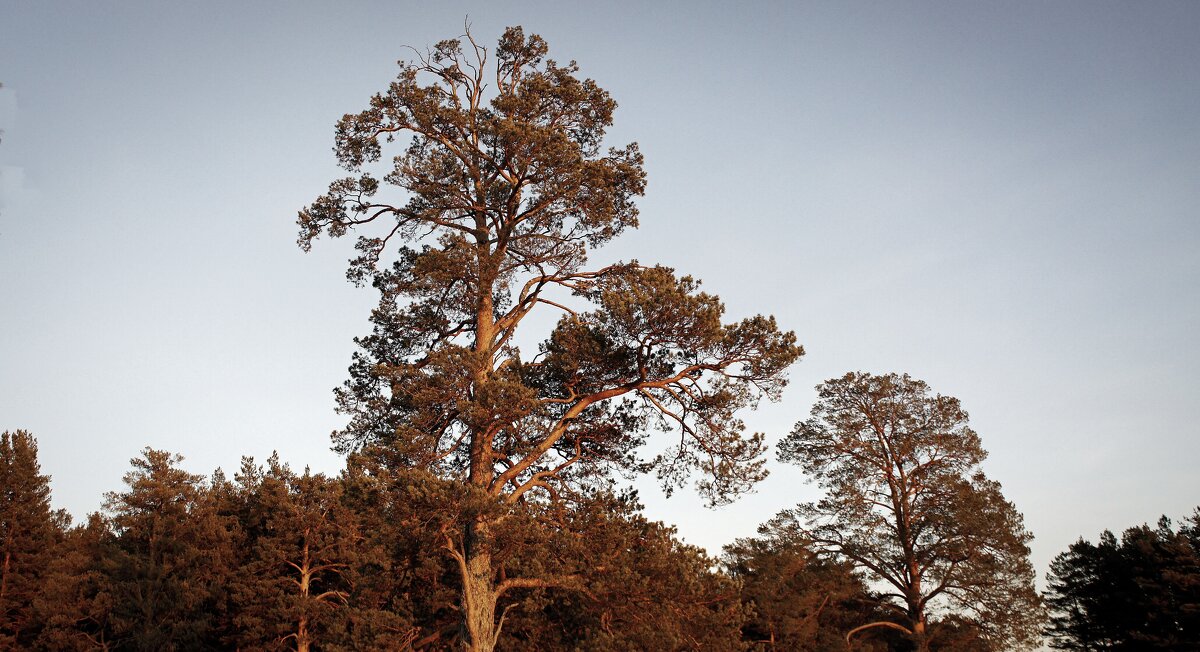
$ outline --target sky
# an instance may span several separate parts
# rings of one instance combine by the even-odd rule
[[[1197,2],[725,3],[485,2],[288,3],[0,2],[0,429],[27,429],[37,437],[55,503],[80,519],[98,508],[145,446],[181,453],[191,472],[234,471],[243,455],[264,459],[276,450],[293,465],[336,474],[342,460],[329,450],[329,433],[343,424],[332,402],[375,297],[343,280],[351,240],[322,240],[306,255],[296,245],[295,214],[340,174],[331,151],[335,121],[386,87],[410,51],[462,33],[467,16],[478,40],[490,45],[509,24],[543,35],[559,61],[574,60],[619,102],[610,144],[638,141],[646,157],[649,190],[640,203],[642,227],[591,255],[599,263],[635,258],[693,275],[725,301],[730,319],[772,313],[807,349],[782,400],[745,416],[773,444],[809,413],[818,383],[849,371],[906,372],[961,400],[991,456],[983,467],[1025,515],[1039,575],[1075,539],[1189,513],[1200,503],[1200,380],[1200,19]],[[714,553],[783,509],[820,496],[798,468],[773,461],[770,478],[734,505],[711,510],[690,490],[665,500],[650,483],[639,484],[649,517],[677,524],[681,537]]]

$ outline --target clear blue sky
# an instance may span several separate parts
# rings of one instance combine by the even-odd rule
[[[641,228],[593,257],[665,263],[699,277],[728,303],[730,317],[771,312],[808,347],[783,401],[748,417],[751,426],[777,439],[808,413],[816,383],[851,370],[907,372],[962,400],[992,455],[985,467],[1028,518],[1040,575],[1051,557],[1078,537],[1190,512],[1200,501],[1200,381],[1200,5],[1194,2],[822,3],[354,3],[0,2],[0,405],[0,428],[34,431],[57,503],[80,517],[97,508],[144,445],[181,452],[194,472],[236,468],[241,454],[264,458],[276,449],[295,465],[336,472],[327,434],[340,425],[329,390],[340,383],[374,297],[342,281],[350,241],[321,241],[310,255],[295,248],[295,214],[337,174],[331,151],[334,122],[388,84],[406,50],[459,34],[466,14],[485,43],[513,23],[545,36],[559,60],[574,59],[620,102],[612,143],[641,142],[650,179]],[[776,464],[757,494],[713,512],[687,493],[666,501],[645,490],[650,516],[677,523],[684,538],[715,551],[783,508],[816,495],[797,469]]]

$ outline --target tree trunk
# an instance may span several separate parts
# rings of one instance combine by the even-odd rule
[[[926,626],[926,617],[922,593],[922,570],[918,563],[911,543],[906,543],[906,555],[908,559],[908,571],[910,582],[908,589],[908,604],[912,635],[912,639],[916,647],[916,652],[929,652],[929,644]],[[905,523],[905,533],[911,531]]]
[[[301,577],[299,587],[305,611],[301,614],[297,625],[296,638],[297,652],[309,652],[310,646],[310,638],[308,630],[308,617],[307,613],[311,582],[310,559],[309,553],[308,530],[306,530],[303,546],[302,566],[300,568]]]
[[[310,648],[310,637],[308,633],[308,617],[305,615],[301,615],[298,625],[296,641],[297,648],[297,652],[309,652]]]
[[[502,624],[496,622],[497,587],[491,561],[488,523],[477,516],[466,522],[463,555],[461,608],[463,620],[465,649],[471,652],[493,652]],[[496,271],[491,269],[492,253],[486,238],[478,241],[480,281],[480,292],[475,316],[476,328],[473,350],[481,356],[473,373],[471,398],[477,398],[490,379],[496,337],[492,293]],[[494,476],[491,441],[488,432],[476,428],[471,437],[469,483],[485,491],[489,490]],[[479,215],[476,224],[481,227],[486,226],[486,216]]]
[[[465,629],[465,648],[471,652],[493,652],[500,632],[500,626],[496,621],[495,615],[497,598],[494,574],[486,541],[487,529],[486,524],[475,522],[468,527],[465,555],[466,560],[462,585],[461,607]]]
[[[4,554],[4,558],[2,571],[0,571],[0,600],[3,600],[7,592],[7,582],[10,570],[11,552],[12,551],[6,550]]]
[[[913,634],[912,638],[916,646],[916,652],[930,652],[929,642],[926,630],[926,625],[924,615],[920,614],[914,621],[912,630]]]

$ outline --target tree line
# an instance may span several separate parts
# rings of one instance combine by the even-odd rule
[[[134,460],[123,490],[107,495],[104,509],[73,528],[64,512],[51,509],[49,478],[40,472],[35,437],[20,430],[0,435],[0,476],[4,490],[0,513],[0,648],[36,650],[450,650],[463,646],[457,567],[442,545],[465,509],[495,509],[495,503],[423,471],[391,471],[354,456],[338,476],[293,471],[274,456],[261,465],[247,457],[231,479],[219,470],[205,478],[180,469],[180,456],[148,448]],[[790,509],[761,527],[758,536],[737,539],[717,559],[678,540],[672,527],[645,519],[634,495],[609,491],[566,504],[543,503],[506,511],[497,529],[503,578],[557,577],[562,587],[506,585],[498,649],[581,650],[910,650],[912,622],[851,556],[826,554]],[[1045,632],[1052,647],[1069,650],[1184,650],[1200,648],[1200,510],[1175,530],[1168,519],[1127,530],[1120,539],[1106,531],[1095,545],[1081,539],[1054,560],[1045,597],[1051,614]],[[979,605],[940,609],[925,623],[927,650],[1013,650],[1017,639],[1036,640],[1040,625],[1028,618],[978,615],[1002,593],[988,593]],[[997,621],[1030,629],[1023,636],[997,637]],[[1027,598],[1007,606],[1038,610]]]
[[[76,527],[50,506],[49,479],[39,471],[34,437],[18,430],[0,438],[0,460],[4,483],[2,573],[0,577],[0,645],[7,649],[82,650],[358,650],[458,648],[463,643],[456,562],[444,547],[463,511],[496,509],[494,501],[421,471],[393,471],[353,457],[338,476],[296,472],[273,457],[261,465],[247,458],[231,479],[219,470],[206,478],[181,470],[178,455],[147,448],[124,477],[125,489],[107,495],[104,509]],[[547,503],[505,511],[495,530],[505,604],[497,646],[503,649],[687,650],[824,649],[839,642],[846,628],[891,616],[851,564],[825,559],[776,528],[732,544],[719,560],[679,541],[670,527],[645,519],[632,495],[608,492],[573,502],[570,508]],[[901,637],[884,635],[855,645],[862,650],[905,649]],[[976,640],[979,632],[955,618],[934,627]],[[557,577],[565,588],[523,585],[526,577]],[[936,649],[957,649],[946,641]]]
[[[3,574],[0,578],[0,641],[6,649],[85,650],[317,650],[446,649],[460,645],[457,569],[441,545],[459,513],[489,501],[424,472],[393,472],[352,459],[337,477],[293,471],[273,457],[261,465],[247,458],[231,479],[219,471],[206,478],[181,470],[179,456],[148,448],[133,461],[122,491],[108,494],[104,509],[73,529],[49,504],[48,478],[39,473],[33,436],[19,431],[3,435],[5,483]],[[728,649],[738,639],[743,610],[731,577],[712,571],[713,562],[699,550],[679,543],[669,528],[641,517],[630,495],[607,494],[563,511],[551,506],[508,512],[495,531],[504,548],[497,558],[514,577],[551,573],[577,579],[580,589],[551,597],[543,588],[526,590],[506,609],[503,645],[509,649]]]
[[[107,495],[103,510],[75,528],[50,506],[49,479],[39,471],[33,435],[20,430],[0,437],[0,459],[6,499],[0,524],[5,535],[0,593],[0,640],[17,649],[126,650],[359,650],[456,648],[472,644],[463,617],[461,537],[467,517],[491,522],[498,602],[495,646],[501,649],[690,650],[998,650],[1024,647],[1037,639],[1040,614],[1021,517],[977,468],[985,454],[956,398],[930,394],[928,386],[907,376],[854,373],[821,384],[818,404],[781,444],[781,459],[800,463],[829,490],[824,500],[783,511],[754,537],[738,539],[718,559],[677,540],[671,527],[644,518],[634,495],[607,488],[508,503],[466,484],[354,452],[338,476],[295,472],[274,457],[260,465],[248,457],[231,479],[219,470],[206,478],[181,470],[179,456],[147,448],[124,478],[125,490]]]
[[[299,213],[299,245],[307,251],[319,237],[358,236],[346,276],[380,297],[335,402],[347,425],[332,436],[347,465],[337,476],[295,472],[276,460],[246,460],[233,478],[186,474],[173,454],[147,448],[100,513],[72,529],[51,507],[31,434],[5,434],[5,554],[0,589],[5,640],[15,647],[54,649],[589,649],[1002,650],[1035,646],[1044,616],[1028,559],[1030,535],[1019,512],[980,467],[987,454],[958,400],[904,374],[849,373],[818,386],[818,402],[778,447],[781,460],[797,464],[826,491],[823,499],[783,511],[754,537],[737,541],[717,560],[678,541],[668,526],[646,520],[621,480],[649,473],[669,492],[690,483],[714,505],[732,502],[766,476],[766,435],[748,431],[741,415],[763,399],[778,401],[803,347],[769,315],[726,320],[724,304],[691,276],[637,261],[591,262],[598,248],[637,224],[646,178],[638,145],[605,146],[617,103],[593,80],[580,77],[577,63],[550,60],[546,41],[515,27],[489,51],[467,31],[401,63],[397,79],[336,125],[334,152],[347,174]]]

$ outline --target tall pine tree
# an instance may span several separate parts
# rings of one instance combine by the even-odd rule
[[[0,647],[21,649],[29,646],[36,635],[38,626],[33,614],[33,604],[67,523],[65,513],[51,511],[49,477],[41,474],[35,438],[27,431],[17,430],[0,434]]]
[[[712,502],[726,502],[764,477],[764,436],[748,432],[738,415],[762,397],[779,398],[787,367],[804,353],[792,333],[780,332],[773,318],[760,316],[725,323],[721,300],[700,290],[698,281],[667,268],[628,263],[592,266],[589,253],[639,222],[635,200],[644,191],[645,177],[637,144],[605,149],[603,142],[617,103],[592,80],[578,77],[578,66],[551,61],[545,40],[510,27],[491,52],[469,35],[444,41],[413,63],[402,63],[396,79],[360,113],[347,115],[338,123],[335,152],[349,173],[299,214],[300,245],[307,249],[319,235],[360,234],[349,277],[381,291],[372,334],[360,339],[350,378],[337,397],[350,422],[336,437],[344,452],[374,451],[396,466],[430,471],[506,508],[539,495],[554,500],[567,491],[594,488],[615,472],[653,472],[670,488],[700,474],[699,488]],[[461,622],[471,651],[494,650],[501,633],[503,603],[515,591],[574,585],[568,577],[504,575],[496,535],[504,510],[463,511],[455,529],[438,538],[459,569]],[[533,325],[548,323],[535,315],[561,316],[554,328],[542,330],[537,354],[517,349]],[[642,457],[648,434],[658,429],[673,433],[666,446]]]

